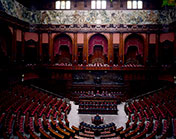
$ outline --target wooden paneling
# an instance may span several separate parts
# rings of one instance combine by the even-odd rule
[[[124,63],[124,47],[123,36],[123,32],[122,34],[121,32],[119,37],[120,37],[119,41],[120,39],[119,48],[119,63],[118,61],[119,65],[120,65]]]
[[[17,29],[15,28],[13,28],[13,32],[12,41],[12,62],[16,62],[16,53],[17,53],[16,49],[17,41],[16,42],[17,38]]]
[[[53,51],[52,40],[51,35],[52,35],[49,31],[48,35],[49,47],[49,62],[53,63]]]
[[[159,51],[159,44],[160,40],[159,42],[160,38],[160,34],[158,32],[156,35],[156,48],[155,53],[156,59],[156,63],[158,63]]]
[[[83,64],[87,64],[88,60],[88,42],[87,33],[84,33],[84,40],[83,53]]]
[[[148,33],[147,32],[146,37],[144,43],[144,63],[145,65],[148,60],[148,51],[149,43],[149,39],[150,37]]]
[[[42,33],[39,33],[38,36],[39,37],[38,39],[39,41],[38,40],[39,46],[39,61],[42,61]]]

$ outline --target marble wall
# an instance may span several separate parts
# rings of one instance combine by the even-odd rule
[[[168,24],[173,22],[176,21],[176,8],[169,9],[165,10],[40,10],[42,11],[37,10],[31,11],[25,7],[21,4],[14,0],[0,0],[0,10],[5,12],[10,15],[24,21],[28,22],[32,24]]]

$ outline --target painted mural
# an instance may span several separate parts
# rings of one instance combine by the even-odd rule
[[[21,4],[14,0],[0,0],[0,10],[1,10],[12,16],[24,21],[28,22],[32,24],[168,24],[173,22],[176,21],[176,8],[165,10],[113,10],[68,10],[46,10],[36,11],[38,10],[31,11],[25,7]]]

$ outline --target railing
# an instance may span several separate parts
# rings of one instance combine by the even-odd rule
[[[126,99],[126,103],[130,102],[136,99],[149,95],[162,90],[166,88],[166,86],[163,87],[152,91],[151,91],[141,95],[131,98],[127,100]]]
[[[52,95],[60,98],[63,98],[63,96],[61,96],[50,91],[44,89],[36,86],[32,84],[30,86],[37,89]]]

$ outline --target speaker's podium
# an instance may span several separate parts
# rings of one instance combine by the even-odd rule
[[[104,119],[102,118],[100,118],[102,117],[98,115],[100,114],[96,114],[96,116],[91,118],[92,123],[96,125],[104,124],[103,123]]]

